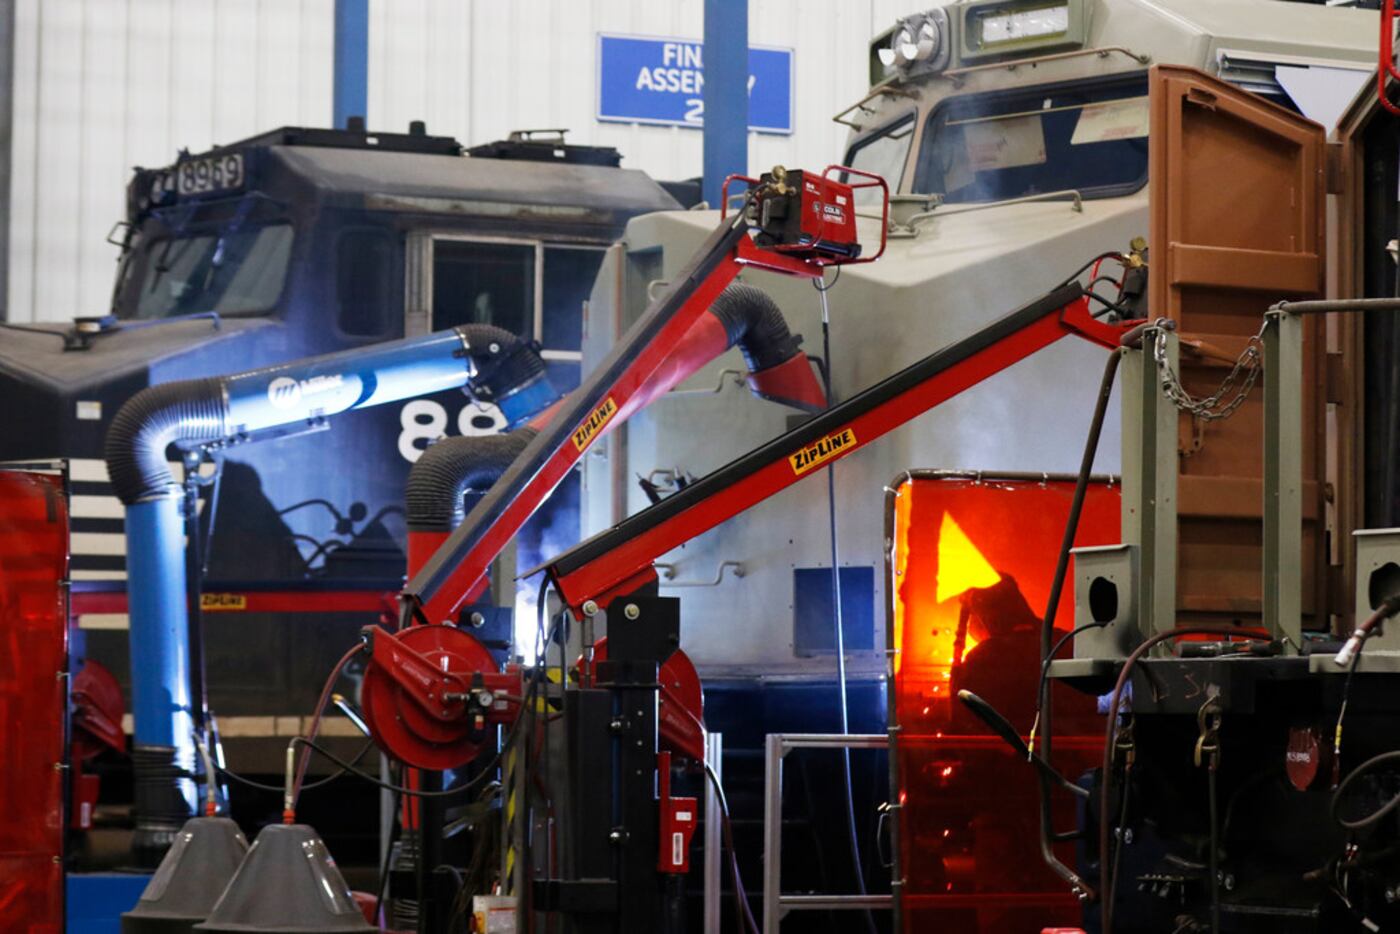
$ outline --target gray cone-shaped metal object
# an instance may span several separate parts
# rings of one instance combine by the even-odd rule
[[[121,916],[121,934],[188,934],[195,925],[206,918],[236,872],[248,849],[247,841],[235,822],[224,817],[196,817],[188,820],[179,831],[134,908]]]
[[[260,833],[205,922],[193,929],[204,934],[358,934],[376,929],[367,923],[322,840],[309,825],[268,825]]]

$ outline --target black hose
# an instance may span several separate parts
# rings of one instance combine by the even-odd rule
[[[536,342],[524,340],[514,333],[493,325],[467,324],[456,327],[467,348],[467,353],[475,367],[475,373],[467,387],[471,395],[477,399],[499,403],[525,388],[538,384],[546,375],[546,366]],[[546,403],[554,398],[552,391]],[[543,408],[543,404],[531,408]]]
[[[125,505],[170,494],[176,484],[165,457],[167,446],[176,441],[214,441],[226,435],[226,410],[221,378],[203,378],[170,382],[143,389],[127,401],[117,413],[106,436],[105,456],[113,491]]]
[[[406,488],[407,525],[411,531],[434,531],[449,532],[461,524],[465,516],[464,496],[469,492],[483,493],[497,480],[537,434],[534,428],[523,427],[504,434],[483,436],[457,436],[444,438],[428,447],[411,468]]]
[[[1393,796],[1387,802],[1364,817],[1353,820],[1343,818],[1340,814],[1340,804],[1343,797],[1354,783],[1362,776],[1383,765],[1400,761],[1400,751],[1392,751],[1374,756],[1355,768],[1338,786],[1333,794],[1330,806],[1330,814],[1338,824],[1347,830],[1354,831],[1364,829],[1377,823],[1400,807],[1400,795]]]
[[[1112,351],[1106,360],[1093,416],[1084,449],[1074,492],[1041,629],[1042,672],[1046,671],[1055,648],[1052,644],[1055,618],[1057,614],[1077,530],[1121,355],[1119,351]],[[1054,783],[1044,770],[1040,770],[1040,846],[1043,860],[1062,879],[1081,892],[1092,893],[1092,889],[1071,867],[1064,865],[1054,853],[1051,793]],[[1048,682],[1041,678],[1037,699],[1041,740],[1040,757],[1048,767],[1051,763],[1053,724]]]
[[[736,282],[728,286],[712,303],[709,310],[724,326],[730,346],[738,346],[750,372],[757,372],[786,362],[799,352],[801,336],[792,334],[777,304],[762,290],[750,285]]]

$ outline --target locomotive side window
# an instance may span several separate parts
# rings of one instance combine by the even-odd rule
[[[892,194],[899,191],[914,130],[915,117],[912,113],[898,119],[855,142],[848,151],[845,162],[848,166],[877,174],[884,178]],[[881,196],[877,188],[863,188],[856,191],[854,197],[858,205],[878,205]]]
[[[397,311],[390,299],[395,289],[393,283],[394,241],[388,230],[369,229],[346,231],[337,242],[336,275],[336,295],[339,330],[346,335],[360,337],[377,337],[387,334],[392,327],[391,313]]]
[[[214,311],[227,315],[254,314],[270,311],[280,295],[286,278],[294,235],[290,224],[275,224],[259,227],[245,227],[230,231],[208,230],[154,240],[144,249],[137,272],[140,283],[135,317],[143,319],[164,318]]]
[[[1086,198],[1120,196],[1140,189],[1148,177],[1147,102],[1144,79],[1136,77],[1123,81],[1090,80],[1004,92],[999,91],[947,99],[927,120],[917,161],[916,192],[942,195],[946,203],[988,202],[1069,190],[1079,191]]]
[[[432,329],[437,330],[468,323],[495,325],[528,339],[535,337],[535,295],[538,246],[532,243],[457,240],[443,237],[434,240],[432,276]]]

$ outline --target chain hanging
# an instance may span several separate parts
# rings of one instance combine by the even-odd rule
[[[1269,321],[1264,321],[1256,334],[1252,335],[1231,369],[1215,392],[1203,398],[1196,398],[1189,393],[1182,383],[1179,376],[1171,367],[1167,354],[1166,330],[1172,326],[1168,320],[1159,318],[1154,324],[1156,334],[1153,346],[1153,357],[1159,371],[1163,392],[1177,407],[1202,421],[1222,420],[1234,414],[1250,394],[1262,369],[1262,340]]]

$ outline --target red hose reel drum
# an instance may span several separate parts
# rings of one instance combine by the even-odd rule
[[[394,633],[374,626],[365,631],[370,653],[362,690],[363,715],[375,741],[385,753],[409,765],[422,769],[441,770],[459,767],[476,758],[487,740],[486,726],[513,721],[519,709],[522,680],[517,668],[500,674],[496,661],[476,638],[450,625],[415,625]]]

